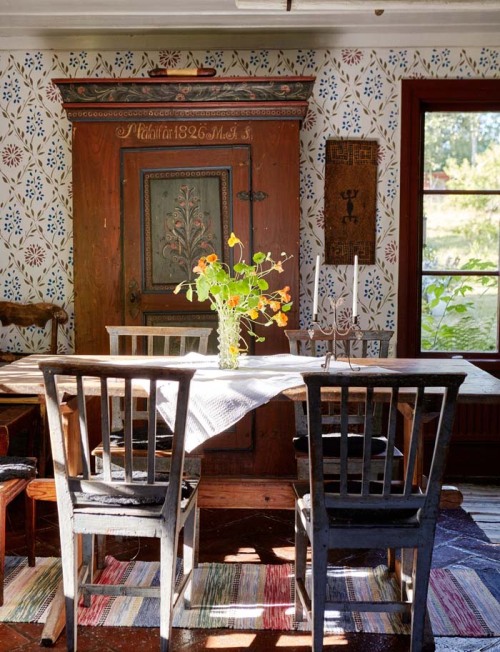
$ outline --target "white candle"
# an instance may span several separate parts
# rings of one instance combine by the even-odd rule
[[[314,283],[313,304],[313,321],[317,321],[318,309],[319,286],[320,264],[320,255],[317,255],[316,259],[316,263]]]
[[[354,269],[353,292],[353,301],[352,314],[353,318],[357,317],[358,313],[358,255],[354,255]]]

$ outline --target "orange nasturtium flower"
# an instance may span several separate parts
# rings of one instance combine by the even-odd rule
[[[228,244],[230,247],[234,247],[237,244],[241,243],[241,240],[235,236],[234,232],[231,232],[230,238],[228,240]]]
[[[268,300],[266,296],[262,295],[259,298],[257,309],[259,310],[263,310],[267,304],[268,302]]]
[[[279,312],[273,316],[272,319],[276,321],[277,325],[281,327],[285,327],[287,325],[288,321],[288,317],[283,312]]]
[[[259,316],[259,313],[257,309],[253,308],[254,309],[250,309],[247,313],[252,320],[257,320]]]
[[[270,307],[274,312],[278,312],[281,308],[281,302],[276,300],[272,300],[268,302]]]
[[[218,258],[217,254],[213,253],[206,257],[206,261],[209,263],[215,263],[218,259]]]
[[[290,288],[289,286],[285,286],[282,290],[278,290],[278,293],[284,303],[289,303],[287,302],[291,301],[291,297],[289,293]]]
[[[272,269],[279,272],[279,273],[283,273],[284,271],[282,265],[282,260],[278,261],[273,265]]]
[[[229,297],[227,303],[229,307],[235,307],[239,304],[240,300],[240,299],[239,295],[234,295]]]
[[[199,258],[198,265],[193,268],[193,272],[201,274],[205,272],[206,266],[205,257]]]
[[[233,356],[238,354],[239,353],[239,349],[238,347],[234,345],[230,345],[229,348],[229,354]]]

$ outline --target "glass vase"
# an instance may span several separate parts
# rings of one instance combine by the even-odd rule
[[[232,311],[221,313],[218,314],[218,323],[219,365],[219,369],[238,369],[239,365],[240,349],[240,315]]]

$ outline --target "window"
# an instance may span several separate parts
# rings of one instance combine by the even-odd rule
[[[398,331],[398,354],[407,356],[460,355],[473,359],[499,360],[500,334],[499,270],[500,266],[500,81],[413,80],[403,82],[402,123],[400,254],[400,289]]]

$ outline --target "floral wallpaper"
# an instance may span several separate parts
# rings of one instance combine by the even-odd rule
[[[71,182],[71,126],[62,109],[58,90],[50,80],[62,77],[141,77],[154,67],[215,67],[219,76],[257,75],[261,76],[316,75],[315,88],[301,132],[301,271],[300,316],[302,327],[310,325],[315,258],[318,253],[323,257],[324,235],[323,211],[325,142],[328,138],[365,138],[379,141],[376,264],[359,267],[359,307],[361,328],[396,328],[399,197],[400,82],[401,78],[500,78],[500,49],[486,47],[364,48],[359,47],[310,50],[243,50],[179,51],[175,50],[106,52],[84,51],[0,51],[0,300],[27,302],[49,301],[63,306],[71,316],[60,337],[60,351],[73,351],[72,187]],[[329,296],[346,298],[340,320],[351,312],[353,266],[322,266],[320,277],[320,319],[328,318]],[[42,329],[33,328],[22,334],[12,327],[0,328],[0,350],[36,351],[48,346]]]

